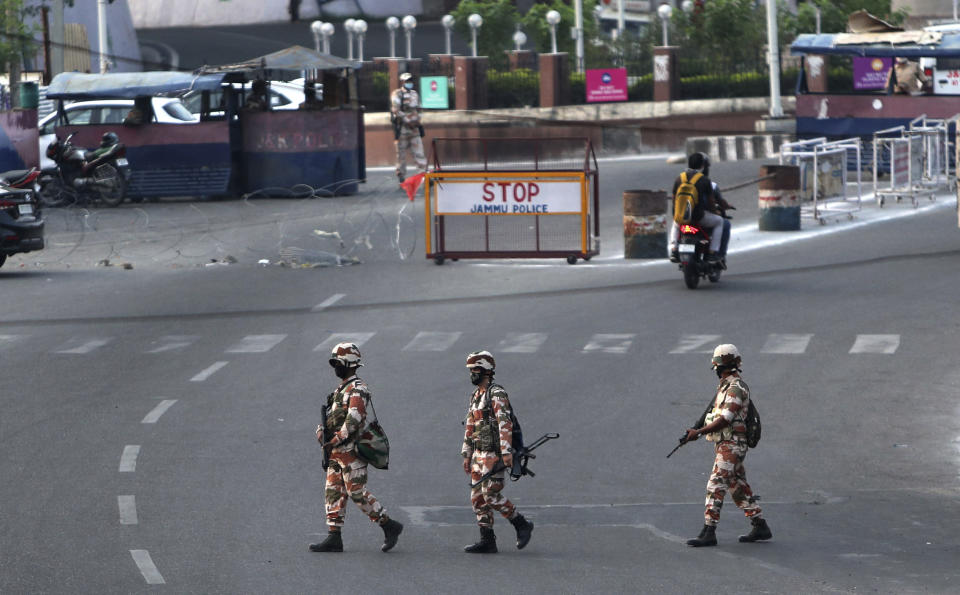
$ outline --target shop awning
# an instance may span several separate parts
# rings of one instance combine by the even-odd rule
[[[147,72],[90,74],[70,72],[57,75],[52,81],[46,93],[47,98],[76,100],[109,98],[132,99],[139,96],[178,95],[191,90],[215,90],[220,88],[224,74],[206,74],[198,75],[180,72]]]

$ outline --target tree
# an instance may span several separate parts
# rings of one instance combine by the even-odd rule
[[[477,32],[477,56],[483,55],[488,57],[491,68],[503,68],[507,62],[507,58],[503,52],[512,48],[512,38],[519,20],[519,15],[513,3],[509,0],[468,0],[460,3],[451,14],[456,19],[454,29],[457,33],[466,39],[472,39],[472,33],[468,21],[469,16],[475,13],[480,15],[483,19],[483,23]]]
[[[572,5],[560,0],[552,0],[551,2],[537,3],[522,17],[521,21],[523,29],[532,43],[535,50],[542,53],[552,52],[550,28],[546,20],[546,14],[552,10],[556,10],[561,16],[561,20],[557,27],[557,40],[558,52],[566,52],[572,55],[575,53],[575,42],[571,37],[568,30],[575,25],[575,11]],[[598,34],[596,22],[593,17],[596,0],[585,0],[583,4],[584,38],[587,42],[585,46],[589,46],[589,40],[593,39]]]

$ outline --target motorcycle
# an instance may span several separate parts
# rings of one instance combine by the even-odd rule
[[[707,259],[710,245],[710,236],[707,229],[692,223],[680,224],[677,252],[679,259],[679,268],[682,272],[686,286],[690,289],[697,289],[701,278],[706,278],[712,283],[719,282],[722,271],[726,269],[725,258],[718,261],[711,261]],[[722,209],[719,214],[725,219],[730,219]]]
[[[0,173],[0,186],[15,189],[33,189],[35,183],[41,172],[36,168],[32,168],[28,170],[12,170]]]
[[[111,135],[98,150],[88,151],[71,144],[74,133],[62,141],[56,139],[46,148],[46,155],[56,163],[56,167],[46,168],[42,171],[38,184],[38,196],[44,206],[55,207],[98,201],[115,208],[124,201],[129,174],[129,165],[126,159],[126,148],[113,133],[105,133],[105,137]]]

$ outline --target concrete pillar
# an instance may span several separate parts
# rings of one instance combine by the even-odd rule
[[[488,67],[488,58],[484,56],[475,57],[469,56],[454,56],[454,65],[456,81],[455,106],[457,110],[463,110],[486,109],[488,104],[486,72]]]
[[[829,58],[823,55],[807,55],[803,57],[807,90],[811,93],[828,93],[828,80]]]
[[[678,46],[661,46],[654,48],[654,101],[672,101],[679,98],[679,79],[677,63]]]
[[[554,107],[569,104],[570,89],[569,66],[568,53],[550,54],[540,54],[539,59],[540,81],[540,107]]]
[[[536,63],[536,59],[533,52],[529,50],[510,50],[505,52],[508,57],[510,71],[514,71],[520,69],[533,69]]]

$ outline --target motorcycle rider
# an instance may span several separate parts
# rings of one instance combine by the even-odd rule
[[[731,229],[731,224],[730,219],[725,216],[725,211],[730,210],[737,210],[724,199],[717,183],[712,181],[711,183],[715,202],[719,209],[719,213],[723,218],[723,227],[720,248],[718,253],[724,261],[727,251]]]
[[[707,261],[717,263],[723,263],[721,249],[722,231],[724,219],[717,213],[718,207],[715,199],[714,186],[709,177],[710,159],[703,151],[691,154],[688,158],[688,166],[684,173],[688,179],[698,173],[703,174],[695,185],[697,190],[699,203],[703,208],[698,210],[700,215],[692,221],[693,225],[709,229],[710,245]],[[678,245],[679,225],[673,220],[669,234],[670,262],[679,262]],[[679,187],[683,182],[681,176],[677,176],[670,196],[675,196]],[[722,209],[730,206],[724,201]]]

